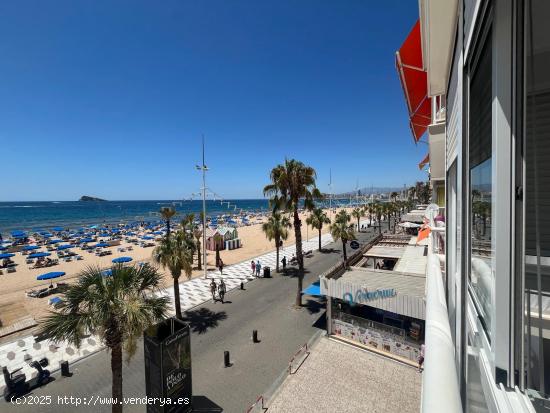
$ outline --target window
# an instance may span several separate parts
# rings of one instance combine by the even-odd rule
[[[492,222],[491,218],[493,209],[492,186],[493,175],[492,170],[492,39],[490,30],[481,40],[481,44],[476,49],[477,51],[469,65],[469,124],[468,137],[469,159],[469,206],[470,228],[470,262],[469,281],[470,291],[481,321],[490,341],[494,307],[494,287],[495,283],[492,262],[494,255],[494,243],[492,239]]]
[[[543,0],[530,0],[525,3],[524,35],[525,39],[525,84],[524,103],[525,107],[524,128],[525,137],[524,142],[525,178],[524,201],[525,225],[524,229],[525,251],[524,263],[525,341],[525,375],[526,387],[535,390],[543,397],[547,397],[550,392],[550,330],[548,322],[550,315],[550,134],[550,36],[548,25],[550,18],[550,2]]]

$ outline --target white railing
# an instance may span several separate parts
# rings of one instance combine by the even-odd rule
[[[455,350],[450,329],[440,260],[434,251],[434,239],[435,235],[432,231],[429,237],[428,248],[428,260],[426,274],[427,278],[425,348],[425,357],[422,387],[421,409],[423,413],[441,412],[456,413],[462,412],[461,401],[454,355]]]
[[[431,102],[432,100],[432,124],[436,124],[445,123],[446,117],[446,108],[445,95],[438,95],[432,97]]]

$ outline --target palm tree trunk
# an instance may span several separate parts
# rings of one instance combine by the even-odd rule
[[[181,306],[180,300],[179,285],[179,277],[173,277],[174,295],[176,318],[181,319],[182,319]]]
[[[360,218],[357,218],[357,231],[360,232]]]
[[[276,241],[276,273],[279,273],[279,243],[280,242]]]
[[[301,224],[300,220],[297,206],[295,206],[293,211],[294,221],[295,238],[296,244],[296,256],[298,263],[298,289],[296,299],[296,306],[301,307],[302,303],[302,296],[301,292],[303,288],[304,267],[303,258],[302,242],[301,229]]]
[[[112,413],[122,413],[123,409],[123,405],[122,402],[123,398],[122,383],[123,380],[122,375],[122,347],[120,341],[111,348],[111,361],[112,383],[112,397],[113,401],[112,408]]]
[[[318,245],[319,243],[319,251],[322,251],[321,239],[322,237],[322,230],[323,229],[319,228]]]
[[[167,239],[170,235],[170,221],[168,218],[166,221],[167,232],[166,236],[167,234]]]
[[[202,270],[201,257],[201,246],[200,241],[197,241],[196,245],[197,247],[198,257],[198,270]]]
[[[347,267],[347,254],[346,245],[346,241],[342,240],[343,251],[344,263],[344,267]]]
[[[381,216],[378,216],[378,222],[379,234],[381,234]]]

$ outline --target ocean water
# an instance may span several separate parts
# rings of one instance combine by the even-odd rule
[[[121,201],[87,202],[74,201],[60,202],[0,202],[0,233],[5,236],[14,230],[50,229],[57,226],[73,229],[86,225],[124,223],[136,221],[156,221],[160,218],[156,214],[162,206],[173,206],[179,215],[174,218],[177,220],[187,213],[194,213],[199,214],[202,209],[202,201],[197,200],[185,201],[161,201]],[[268,210],[268,202],[265,198],[254,200],[228,200],[223,202],[211,200],[206,200],[207,215],[214,216],[225,214],[237,214],[241,212],[251,213],[264,211]]]

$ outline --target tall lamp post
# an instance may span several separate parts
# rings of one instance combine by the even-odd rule
[[[202,192],[203,214],[202,220],[203,228],[202,232],[203,244],[203,253],[204,275],[204,279],[208,279],[207,272],[207,268],[206,237],[206,182],[205,182],[207,167],[205,164],[205,153],[204,134],[202,137],[202,165],[196,165],[196,169],[202,171]]]

